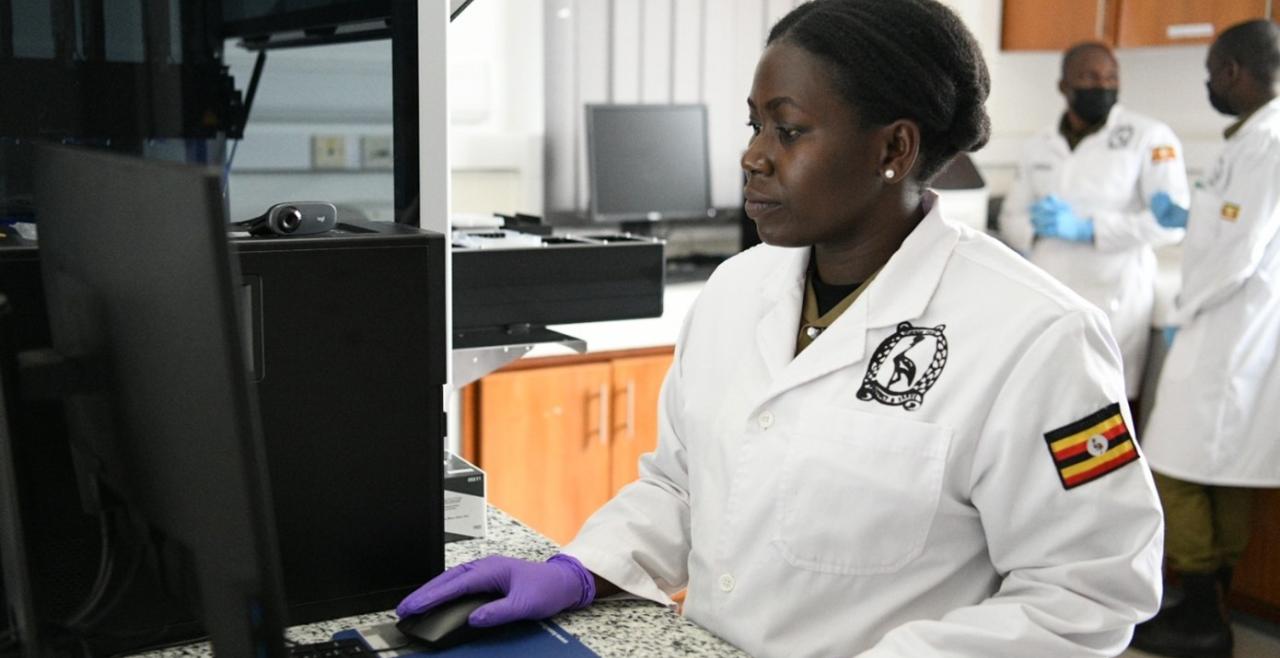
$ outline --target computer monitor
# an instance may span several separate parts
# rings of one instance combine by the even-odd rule
[[[229,246],[218,171],[58,146],[38,149],[35,176],[41,259],[53,348],[74,375],[64,397],[70,434],[88,504],[118,500],[139,525],[180,547],[198,590],[196,610],[219,656],[284,656],[284,609],[260,421],[239,332],[233,288],[239,277]]]
[[[0,290],[0,575],[8,611],[9,636],[34,644],[41,643],[39,623],[36,615],[30,573],[27,568],[29,551],[22,517],[18,482],[19,474],[9,419],[9,409],[15,409],[17,396],[14,387],[17,368],[15,341],[12,336],[11,318],[12,312],[6,295]]]
[[[702,105],[598,105],[586,105],[586,117],[590,194],[590,217],[598,222],[625,222],[704,219],[716,216],[711,201],[706,107]]]

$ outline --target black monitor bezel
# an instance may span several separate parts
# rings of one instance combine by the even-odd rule
[[[708,121],[708,111],[705,104],[695,103],[648,104],[588,103],[584,107],[587,145],[588,183],[589,194],[588,215],[593,222],[602,223],[675,221],[703,221],[714,219],[716,212],[712,202]],[[597,160],[598,155],[594,146],[595,124],[597,113],[615,111],[634,111],[657,112],[675,110],[682,111],[695,110],[700,114],[703,158],[707,165],[704,169],[705,209],[691,209],[686,213],[630,212],[602,213],[598,207],[599,197],[597,190],[598,179],[593,174],[600,164]]]
[[[191,552],[195,579],[199,584],[199,612],[216,650],[233,655],[284,656],[284,598],[261,424],[236,317],[235,286],[240,277],[227,234],[218,169],[148,160],[69,146],[39,145],[36,160],[36,198],[40,221],[41,267],[54,350],[82,380],[101,384],[69,387],[65,395],[71,443],[86,491],[102,488],[123,501],[125,513]],[[226,419],[203,431],[197,426],[173,436],[175,411],[154,398],[156,383],[174,378],[174,369],[160,375],[151,356],[140,366],[123,358],[151,353],[153,343],[162,354],[199,353],[193,360],[210,367],[183,369],[175,373],[194,390],[216,392],[193,403]],[[185,305],[187,326],[209,325],[202,342],[167,326],[144,329],[144,335],[120,330],[126,317],[173,317]],[[148,258],[167,249],[188,257],[159,262],[191,264],[165,269]],[[184,283],[182,292],[150,286],[146,281],[159,275]],[[191,308],[191,298],[213,300],[213,307]],[[178,406],[179,411],[196,411],[197,406]]]

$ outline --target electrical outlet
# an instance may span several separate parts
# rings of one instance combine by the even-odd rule
[[[317,169],[342,169],[346,167],[346,138],[341,135],[313,135],[312,140],[312,168]]]
[[[392,170],[394,166],[392,146],[392,137],[387,135],[366,135],[361,137],[361,164],[363,169],[372,170]]]

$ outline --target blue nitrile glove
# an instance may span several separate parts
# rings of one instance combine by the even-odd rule
[[[1031,206],[1031,218],[1036,235],[1047,238],[1056,238],[1070,241],[1089,242],[1094,238],[1093,220],[1079,217],[1066,202],[1051,194]]]
[[[1179,329],[1179,326],[1170,326],[1164,326],[1162,329],[1162,334],[1166,347],[1170,347]]]
[[[1169,228],[1186,228],[1188,219],[1189,211],[1173,202],[1169,195],[1162,190],[1152,196],[1150,203],[1150,209],[1160,225]]]
[[[578,560],[568,555],[557,554],[545,562],[533,562],[502,556],[490,556],[448,569],[409,595],[397,606],[396,611],[400,617],[421,613],[443,602],[469,594],[492,593],[506,595],[474,610],[467,620],[474,627],[490,627],[524,619],[546,619],[563,611],[587,607],[596,596],[594,577]]]

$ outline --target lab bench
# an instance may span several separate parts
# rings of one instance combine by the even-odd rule
[[[631,656],[684,656],[710,658],[746,657],[745,653],[664,606],[645,600],[602,600],[585,609],[556,616],[553,621],[603,658]],[[446,544],[445,557],[447,567],[490,555],[498,554],[532,560],[544,560],[557,552],[557,545],[493,506],[488,507],[488,536],[484,539],[468,540]],[[288,628],[287,637],[294,642],[305,643],[325,641],[341,630],[390,622],[396,620],[393,611],[376,613]],[[200,643],[139,654],[138,658],[183,658],[213,656],[208,644]]]

